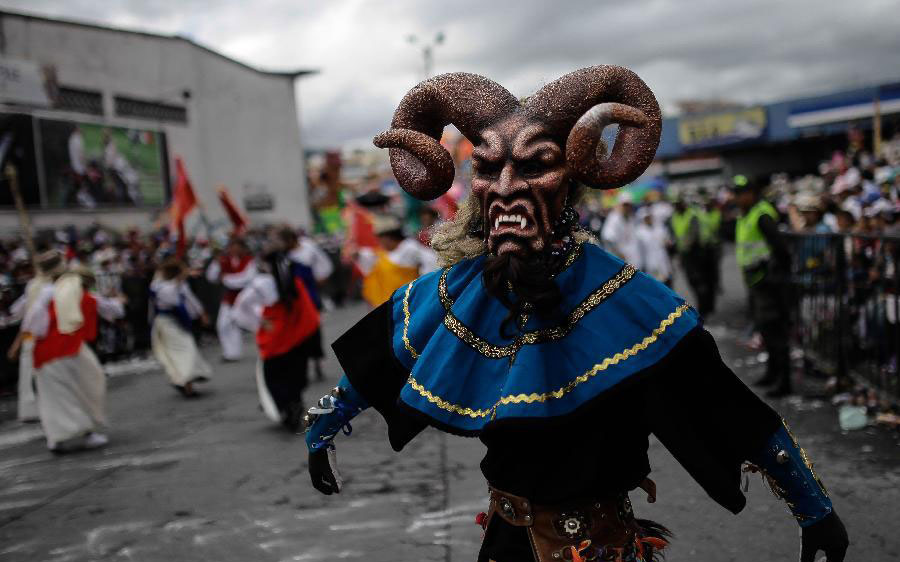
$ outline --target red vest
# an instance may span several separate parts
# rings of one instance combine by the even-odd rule
[[[288,352],[314,333],[319,328],[319,314],[301,279],[295,279],[298,295],[290,307],[279,301],[263,309],[261,318],[271,326],[268,330],[261,327],[257,333],[256,340],[260,355],[264,360]]]
[[[84,320],[83,325],[73,333],[63,334],[58,331],[55,303],[51,300],[49,304],[49,312],[50,318],[48,330],[45,336],[37,340],[33,352],[33,362],[35,370],[44,364],[57,359],[77,355],[83,343],[95,340],[97,335],[97,300],[87,292],[84,292],[81,303],[81,308]]]
[[[253,257],[248,255],[241,258],[231,256],[223,255],[220,259],[221,276],[239,273],[245,270],[253,261]],[[226,288],[223,294],[223,301],[229,305],[233,305],[240,291],[241,290],[232,290]]]

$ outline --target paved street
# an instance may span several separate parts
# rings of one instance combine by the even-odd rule
[[[290,561],[352,559],[372,561],[474,561],[481,530],[473,523],[475,514],[485,508],[485,488],[477,466],[483,452],[480,442],[427,431],[399,456],[387,444],[385,426],[374,412],[365,412],[355,423],[352,437],[338,437],[339,458],[347,481],[345,493],[327,498],[309,486],[303,440],[269,424],[257,408],[252,359],[218,366],[206,393],[196,400],[185,400],[168,387],[158,370],[119,374],[111,379],[109,407],[111,445],[106,450],[56,458],[45,450],[38,426],[4,422],[0,427],[0,559],[11,562],[26,561]],[[835,410],[823,401],[781,401],[777,406],[798,433],[846,522],[853,544],[847,560],[900,560],[900,536],[896,533],[900,501],[900,448],[893,437],[874,429],[841,435]],[[796,561],[798,527],[757,478],[752,478],[747,509],[735,517],[713,503],[657,442],[651,444],[651,458],[660,498],[653,506],[643,503],[642,494],[633,494],[638,514],[667,524],[676,534],[667,561]],[[734,290],[726,294],[721,313],[708,321],[727,358],[747,381],[757,377],[762,369],[755,355],[736,344],[744,323],[741,292]],[[361,306],[329,313],[325,337],[331,340],[363,313]],[[328,382],[314,384],[307,394],[309,401],[325,392],[340,374],[335,361],[327,363]],[[726,276],[730,286],[738,287],[733,271]],[[212,360],[217,350],[205,349]]]

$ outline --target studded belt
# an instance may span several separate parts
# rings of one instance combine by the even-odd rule
[[[485,526],[489,525],[492,516],[498,516],[511,525],[526,528],[531,544],[536,562],[556,562],[562,560],[589,560],[593,561],[610,560],[626,560],[635,553],[640,536],[640,527],[635,521],[630,501],[625,493],[616,498],[549,506],[535,505],[528,499],[495,489],[490,487],[490,505]]]

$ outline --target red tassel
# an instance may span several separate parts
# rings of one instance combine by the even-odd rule
[[[591,540],[585,540],[580,543],[578,547],[569,547],[571,554],[572,558],[572,562],[586,562],[586,558],[582,557],[581,553],[588,549],[591,544]]]
[[[669,543],[663,539],[655,537],[641,537],[636,542],[636,548],[639,559],[643,560],[645,552],[644,547],[645,544],[651,547],[655,550],[663,550]]]
[[[643,543],[648,545],[652,547],[657,550],[662,550],[668,546],[668,542],[663,539],[655,537],[644,537],[639,539],[639,543]]]
[[[475,523],[480,526],[483,530],[486,529],[487,521],[487,515],[485,512],[481,512],[476,515],[475,519]]]

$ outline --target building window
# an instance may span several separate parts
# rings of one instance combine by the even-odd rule
[[[115,112],[118,117],[128,117],[144,119],[156,121],[165,121],[179,123],[187,123],[187,108],[183,106],[143,100],[120,96],[116,96],[114,100]]]
[[[103,97],[101,92],[62,86],[58,88],[56,99],[54,106],[57,109],[95,115],[103,115]]]

